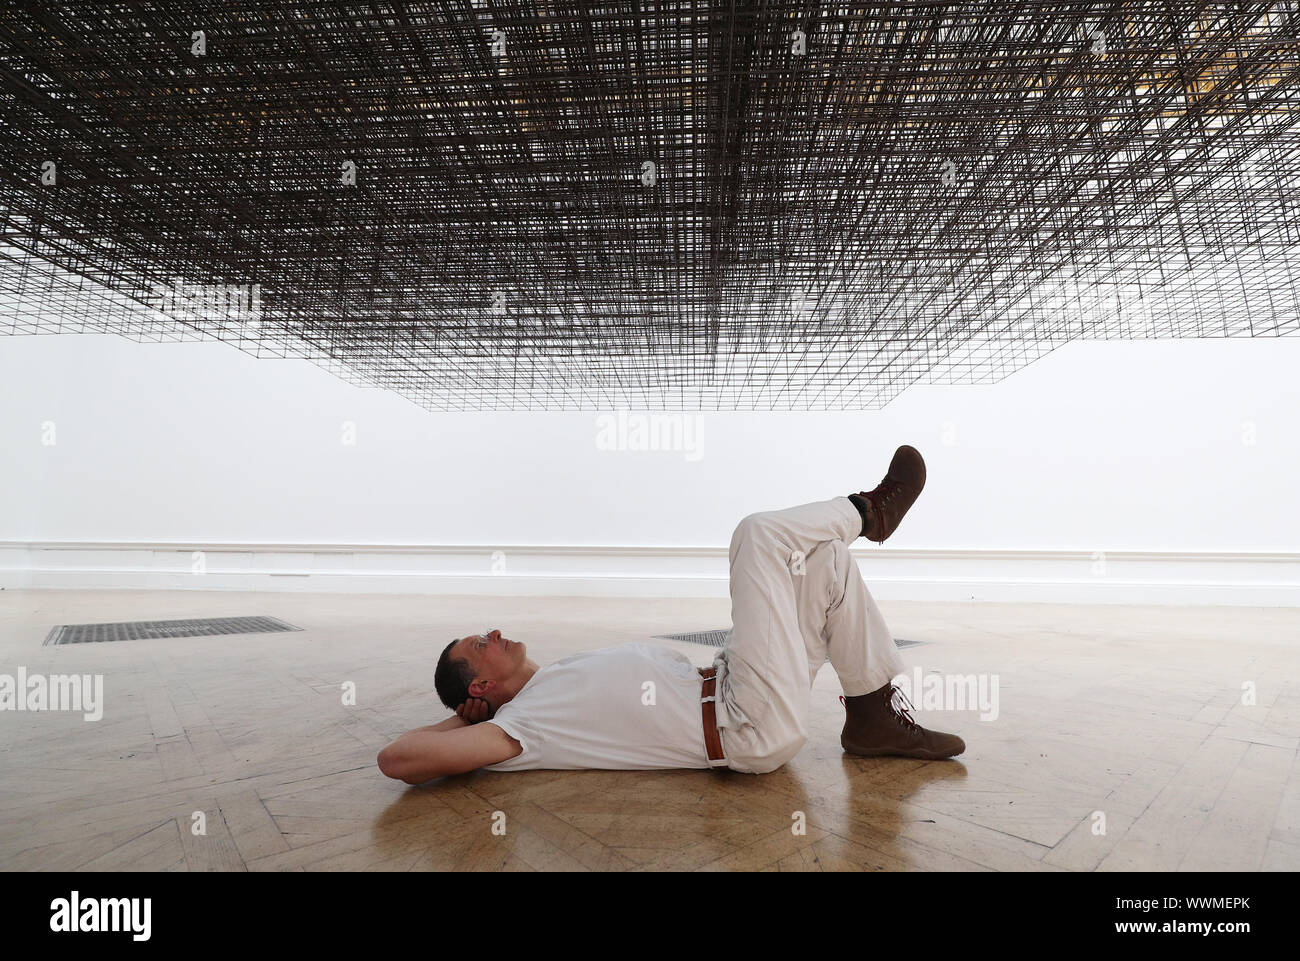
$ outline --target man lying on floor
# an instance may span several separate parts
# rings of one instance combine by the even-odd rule
[[[745,517],[736,528],[729,548],[733,634],[708,670],[694,667],[683,654],[660,644],[632,643],[576,654],[542,668],[528,658],[526,646],[495,631],[454,641],[443,651],[434,674],[439,698],[457,714],[438,724],[408,732],[379,752],[378,763],[383,774],[413,784],[471,770],[725,768],[753,774],[772,772],[795,756],[807,739],[812,682],[827,656],[839,678],[847,716],[840,740],[844,752],[859,756],[899,755],[927,759],[949,758],[965,751],[961,737],[922,729],[895,700],[907,701],[891,680],[905,670],[895,643],[848,550],[859,535],[881,544],[892,534],[925,485],[925,463],[914,447],[900,446],[883,481],[872,491]]]

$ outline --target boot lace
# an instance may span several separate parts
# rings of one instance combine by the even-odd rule
[[[916,710],[901,688],[891,684],[889,692],[885,699],[890,712],[899,723],[910,732],[922,732],[925,730],[911,717],[910,710]],[[841,704],[847,707],[845,697],[840,694],[839,699]],[[902,705],[896,703],[897,699],[901,699]]]
[[[872,493],[873,499],[882,509],[888,506],[892,500],[905,486],[902,481],[890,478],[885,478]]]
[[[902,481],[886,476],[875,489],[865,494],[865,498],[872,509],[877,522],[877,534],[881,535],[885,532],[887,525],[885,511],[894,497],[903,487]]]
[[[923,730],[912,717],[910,711],[916,709],[901,689],[892,685],[890,691],[887,702],[890,709],[899,723],[911,732],[916,733]],[[902,705],[896,703],[897,699],[901,699]]]

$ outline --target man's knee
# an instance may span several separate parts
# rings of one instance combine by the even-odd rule
[[[771,512],[754,512],[744,517],[736,526],[733,537],[751,534],[769,525]]]
[[[733,552],[747,544],[770,541],[773,529],[772,518],[773,512],[757,512],[746,516],[735,527],[731,541],[731,551]]]

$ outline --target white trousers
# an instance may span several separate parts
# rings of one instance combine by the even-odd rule
[[[830,500],[746,516],[735,529],[730,547],[730,586],[733,626],[731,639],[713,662],[719,672],[717,713],[723,749],[730,769],[755,774],[774,771],[795,756],[807,740],[812,683],[828,655],[846,697],[875,692],[905,670],[894,639],[848,550],[862,530],[862,517],[847,496]]]

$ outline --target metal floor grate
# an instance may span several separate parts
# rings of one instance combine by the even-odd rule
[[[655,636],[661,639],[670,639],[690,642],[719,648],[725,645],[731,633],[731,629],[725,629]],[[918,645],[924,642],[895,638],[896,646],[900,648]]]
[[[247,617],[212,618],[63,625],[54,627],[46,638],[43,646],[128,640],[301,631],[302,629],[273,617],[251,616]]]

